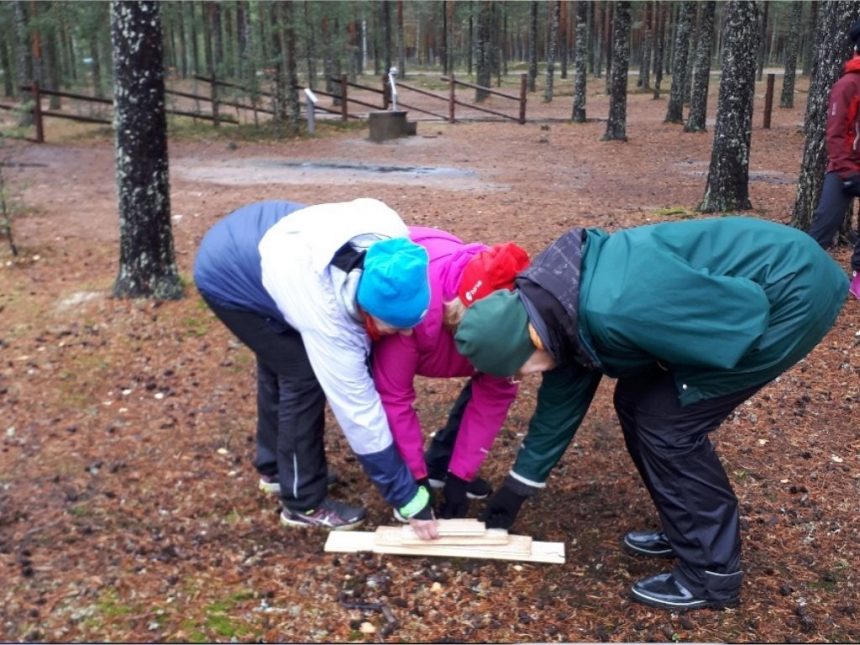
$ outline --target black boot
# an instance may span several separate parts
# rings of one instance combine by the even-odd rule
[[[641,603],[657,608],[680,611],[704,608],[722,608],[736,606],[739,602],[739,595],[725,595],[721,600],[712,600],[704,598],[698,598],[669,572],[665,572],[636,582],[631,589],[633,599]]]
[[[632,554],[645,556],[669,558],[674,557],[674,553],[665,533],[654,531],[650,532],[642,531],[630,531],[623,538],[622,543],[625,550]]]

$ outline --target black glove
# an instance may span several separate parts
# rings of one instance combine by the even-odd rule
[[[516,492],[506,485],[503,485],[489,500],[484,520],[487,528],[498,528],[509,529],[514,523],[521,506],[527,497]]]
[[[843,179],[842,182],[843,189],[846,194],[853,196],[860,196],[860,173],[854,173]]]
[[[440,507],[439,511],[442,518],[446,519],[466,517],[469,509],[469,502],[467,495],[468,482],[449,472],[447,476],[444,488],[444,501]]]
[[[534,495],[541,489],[537,487],[528,485],[519,479],[508,475],[499,491],[489,500],[484,519],[487,528],[510,528],[514,523],[521,506],[525,500]]]

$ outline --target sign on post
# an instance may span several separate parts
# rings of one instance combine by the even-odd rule
[[[307,128],[308,134],[314,134],[315,130],[315,105],[317,104],[318,100],[316,96],[310,88],[303,89],[307,99]]]

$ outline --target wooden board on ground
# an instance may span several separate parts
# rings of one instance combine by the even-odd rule
[[[509,533],[503,529],[486,529],[483,535],[461,534],[449,535],[442,533],[438,539],[432,541],[432,544],[448,546],[457,545],[497,545],[509,543]],[[409,524],[401,527],[391,526],[384,526],[378,527],[375,533],[377,543],[392,546],[411,546],[427,544],[427,541],[420,539]]]
[[[354,552],[367,551],[384,554],[415,556],[452,557],[490,559],[561,564],[565,562],[564,542],[541,542],[532,540],[530,536],[507,535],[507,544],[492,544],[469,542],[462,544],[441,544],[436,541],[423,541],[418,544],[392,544],[398,537],[402,537],[402,527],[379,527],[376,532],[342,531],[331,531],[325,545],[325,552]],[[474,536],[474,540],[486,539],[486,536]]]

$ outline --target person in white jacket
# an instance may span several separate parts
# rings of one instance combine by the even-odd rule
[[[195,264],[195,282],[204,300],[224,324],[257,355],[258,368],[257,468],[264,482],[276,482],[282,505],[281,523],[288,526],[320,526],[332,529],[352,529],[365,520],[365,510],[334,499],[327,494],[327,469],[323,437],[326,400],[366,473],[397,512],[409,519],[419,536],[429,539],[438,536],[427,489],[417,485],[395,446],[367,364],[372,338],[391,333],[408,333],[425,316],[430,300],[427,251],[407,239],[408,229],[396,212],[380,201],[366,198],[347,202],[309,206],[281,201],[257,202],[234,211],[212,227],[203,239]]]

